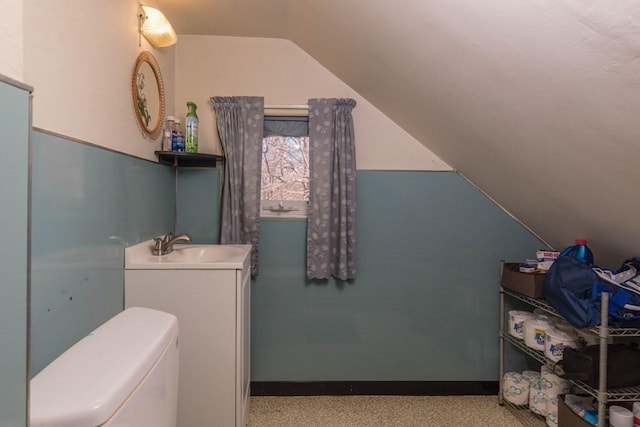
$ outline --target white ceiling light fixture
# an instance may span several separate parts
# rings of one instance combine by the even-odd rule
[[[161,11],[155,8],[141,5],[141,11],[139,14],[139,33],[145,37],[153,47],[167,47],[177,43],[177,36],[171,24]]]

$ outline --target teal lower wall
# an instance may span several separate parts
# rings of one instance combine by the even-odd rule
[[[175,176],[173,168],[63,138],[36,130],[33,135],[32,190],[31,367],[32,377],[68,348],[102,323],[123,309],[124,268],[124,247],[172,230],[175,199]]]
[[[305,276],[305,220],[262,220],[260,231],[260,275],[252,282],[252,381],[470,381],[497,380],[498,367],[498,280],[500,259],[519,260],[532,256],[543,244],[460,176],[452,172],[408,172],[364,171],[358,172],[357,279],[351,283],[309,282]],[[214,169],[179,170],[177,185],[174,169],[35,131],[33,168],[32,375],[89,331],[122,309],[123,247],[173,229],[174,188],[178,188],[176,232],[189,232],[196,242],[218,242],[218,171]]]
[[[221,168],[179,168],[177,172],[177,213],[175,233],[189,233],[193,243],[219,243],[219,196],[218,196]]]
[[[360,171],[358,175],[357,260],[357,278],[353,283],[309,282],[305,277],[305,252],[306,226],[304,221],[262,220],[260,228],[260,275],[252,284],[252,381],[471,381],[498,380],[498,302],[499,260],[522,260],[532,256],[543,244],[459,175],[452,172],[404,172]]]
[[[0,426],[25,426],[27,418],[27,377],[28,253],[28,189],[30,114],[30,95],[28,91],[0,81],[0,127],[2,131],[3,155],[3,164],[0,170],[0,233],[4,241],[0,249]]]

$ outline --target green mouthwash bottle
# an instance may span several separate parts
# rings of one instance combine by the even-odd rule
[[[197,153],[198,149],[198,118],[196,112],[197,107],[195,103],[189,101],[187,104],[188,110],[189,110],[185,120],[185,144],[186,152],[191,153]]]

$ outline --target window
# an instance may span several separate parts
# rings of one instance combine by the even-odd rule
[[[306,218],[308,210],[309,190],[309,154],[308,117],[265,117],[265,127],[262,145],[261,207],[261,217],[273,217]]]

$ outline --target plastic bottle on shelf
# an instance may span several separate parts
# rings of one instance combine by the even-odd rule
[[[174,124],[174,128],[172,134],[172,152],[185,152],[184,140],[184,136],[181,129],[181,122],[179,119],[175,119]]]
[[[592,252],[587,245],[587,240],[583,239],[576,239],[575,244],[564,249],[560,254],[560,256],[571,256],[586,264],[590,265],[594,265],[594,258]]]
[[[177,152],[178,150],[178,131],[177,129],[175,120],[174,120],[171,131],[171,138],[172,144],[171,151],[173,152]]]
[[[166,120],[166,124],[163,133],[162,147],[162,151],[172,151],[172,134],[173,126],[175,118],[172,116],[168,116]]]
[[[180,120],[176,119],[177,124],[178,138],[178,151],[181,152],[185,152],[185,143],[184,134],[182,129],[181,122]]]
[[[189,110],[185,120],[185,151],[189,153],[197,153],[198,149],[198,118],[196,112],[197,107],[195,103],[190,101],[186,103]]]

